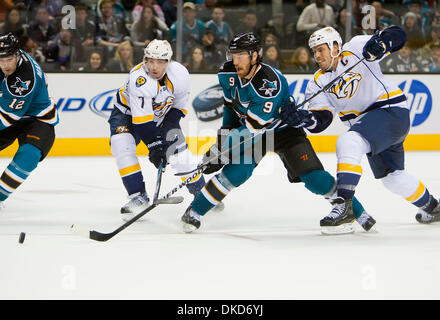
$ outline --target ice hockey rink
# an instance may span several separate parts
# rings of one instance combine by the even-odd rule
[[[440,225],[420,225],[415,220],[416,209],[399,197],[387,191],[379,181],[374,180],[367,161],[363,162],[364,173],[356,194],[377,221],[375,232],[365,233],[357,224],[355,234],[323,237],[320,233],[319,220],[329,212],[330,206],[325,200],[308,192],[301,184],[288,184],[284,167],[275,155],[267,155],[250,180],[227,197],[225,211],[208,213],[203,219],[201,229],[192,234],[183,234],[179,220],[192,198],[184,188],[178,194],[185,196],[185,201],[177,205],[160,205],[139,221],[106,242],[98,242],[70,233],[71,224],[82,224],[101,232],[111,232],[123,223],[118,212],[127,198],[112,157],[49,157],[9,199],[0,214],[0,299],[180,299],[189,300],[208,299],[432,299],[440,299],[440,280],[437,275],[440,268]],[[440,196],[439,152],[407,152],[406,164],[408,171],[421,180],[436,196]],[[156,170],[143,156],[141,162],[151,196],[155,184]],[[180,183],[170,167],[163,176],[162,195]],[[320,153],[320,157],[326,168],[334,175],[336,167],[335,153]],[[18,244],[19,232],[27,233],[23,244]],[[9,163],[9,158],[0,158],[1,169]]]

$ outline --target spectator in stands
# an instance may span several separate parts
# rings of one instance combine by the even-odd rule
[[[258,22],[258,18],[257,14],[254,10],[250,9],[245,12],[245,13],[240,23],[237,27],[236,34],[238,33],[242,33],[253,32],[256,37],[261,38],[261,33],[259,29],[257,27]]]
[[[135,22],[139,20],[142,15],[143,8],[148,5],[153,7],[157,17],[163,22],[166,23],[164,13],[160,5],[157,4],[155,0],[137,0],[136,4],[132,12],[132,18],[133,22]]]
[[[262,44],[264,46],[273,45],[279,45],[279,41],[278,37],[275,34],[268,32],[263,35]]]
[[[45,48],[50,40],[54,39],[58,33],[57,29],[50,19],[50,14],[45,6],[40,6],[37,10],[35,21],[31,22],[28,29],[28,34],[40,47]]]
[[[38,11],[39,7],[44,6],[47,10],[49,17],[50,20],[55,24],[57,19],[60,20],[62,15],[62,8],[65,4],[63,0],[32,0],[28,8],[29,16],[29,20],[31,21],[38,13]]]
[[[428,9],[427,4],[420,0],[411,0],[409,1],[409,5],[408,7],[410,12],[414,13],[416,17],[416,23],[417,25],[424,35],[426,34],[429,24],[429,20],[428,16],[429,12],[429,7]]]
[[[39,64],[45,62],[45,57],[44,55],[39,48],[37,43],[28,36],[26,35],[25,35],[19,39],[20,44],[20,48],[32,56]]]
[[[6,17],[4,22],[0,23],[0,35],[4,35],[9,33],[13,33],[17,38],[19,38],[25,35],[26,33],[25,25],[23,23],[20,12],[21,10],[17,7],[15,6],[10,8],[6,14]]]
[[[57,35],[54,39],[48,42],[47,46],[43,51],[46,58],[46,62],[50,62],[55,63],[58,70],[65,71],[70,69],[70,64],[73,60],[76,61],[81,61],[85,60],[83,48],[80,41],[72,37],[72,29],[65,29],[61,28],[61,29]]]
[[[226,47],[229,43],[233,36],[233,32],[231,28],[228,23],[224,22],[224,17],[225,15],[223,7],[215,6],[212,12],[212,19],[206,23],[206,28],[210,28],[210,29],[214,30],[215,34],[216,40],[221,42]]]
[[[311,33],[316,30],[328,26],[335,26],[335,15],[333,10],[330,6],[326,4],[326,0],[316,0],[316,2],[309,5],[304,9],[299,18],[297,24],[297,31],[302,32],[306,32]]]
[[[203,5],[198,8],[196,17],[200,20],[204,22],[207,22],[212,19],[212,13],[216,5],[217,0],[205,0],[203,4]]]
[[[187,54],[190,48],[196,45],[200,45],[204,33],[206,28],[204,23],[196,18],[196,8],[194,3],[190,2],[185,2],[183,6],[183,20],[182,24],[183,28],[182,33],[183,42],[182,49],[182,54]],[[177,34],[177,20],[170,29],[170,38],[173,44],[175,45]]]
[[[381,1],[374,1],[373,0],[372,5],[375,9],[376,22],[376,26],[380,26],[381,28],[388,27],[392,25],[398,24],[398,18],[394,12],[390,10],[385,9],[383,6]]]
[[[162,9],[164,13],[165,21],[168,27],[171,27],[173,23],[177,20],[177,0],[165,0],[163,4],[162,5]]]
[[[153,6],[146,4],[143,8],[140,19],[133,24],[130,32],[131,40],[135,46],[146,47],[150,41],[154,39],[168,39],[169,30],[166,24],[158,18],[157,14]]]
[[[114,58],[110,60],[107,64],[107,70],[114,72],[129,72],[134,66],[133,48],[129,40],[123,42],[117,47]]]
[[[421,72],[422,68],[415,56],[411,47],[405,44],[401,49],[389,57],[384,60],[384,67],[387,72]]]
[[[413,49],[417,49],[422,47],[425,43],[425,40],[423,34],[421,30],[417,24],[417,19],[415,14],[411,12],[407,12],[404,17],[404,23],[402,27],[404,31],[405,31],[407,36],[407,40],[406,44]]]
[[[85,67],[80,67],[78,71],[93,72],[101,72],[106,71],[106,69],[104,65],[104,61],[102,53],[99,51],[91,51],[86,65]]]
[[[430,41],[427,43],[426,43],[424,47],[430,49],[435,46],[440,46],[440,24],[436,25],[433,25],[431,28]]]
[[[14,1],[12,0],[4,0],[0,2],[0,21],[4,21],[7,13],[9,9],[13,7],[14,5]]]
[[[294,52],[291,59],[290,63],[292,72],[299,73],[313,73],[318,69],[316,65],[313,60],[309,50],[305,47],[303,46],[299,46]]]
[[[326,0],[316,0],[315,2],[307,6],[300,15],[296,25],[298,39],[297,43],[304,44],[308,41],[309,36],[315,31],[321,28],[328,26],[335,26],[335,15],[333,10],[330,6],[326,4]]]
[[[432,48],[432,59],[434,63],[433,62],[432,68],[428,71],[431,72],[440,72],[440,46],[437,46]]]
[[[198,72],[209,71],[213,70],[209,67],[210,61],[208,65],[204,56],[204,52],[202,47],[198,45],[192,47],[189,52],[189,59],[184,64],[186,68],[187,68],[189,72]]]
[[[125,25],[124,21],[119,18],[113,16],[113,10],[114,6],[112,0],[102,0],[99,5],[101,16],[97,18],[98,22],[97,31],[97,36],[96,40],[97,44],[104,46],[111,52],[122,42],[129,39],[129,33]]]
[[[272,44],[272,45],[265,46],[263,49],[263,63],[267,64],[277,69],[281,69],[282,64],[281,57],[281,52],[280,48],[276,45]]]
[[[75,12],[76,22],[75,29],[72,30],[72,34],[73,38],[81,42],[83,47],[89,46],[94,44],[95,30],[95,23],[88,18],[88,7],[82,3],[78,3],[75,7]]]
[[[214,70],[218,70],[221,64],[224,60],[226,54],[226,50],[224,46],[217,43],[213,29],[207,28],[202,38],[202,43],[204,54],[205,61],[209,61],[210,65],[212,65]]]
[[[125,24],[129,25],[131,21],[131,15],[128,14],[127,11],[124,6],[121,2],[120,0],[111,0],[112,6],[113,4],[112,11],[112,16],[117,19],[124,22]],[[98,17],[101,17],[103,13],[101,8],[103,2],[104,2],[108,0],[98,0],[96,7],[96,13]]]
[[[431,26],[436,25],[440,25],[440,11],[436,10],[437,11],[434,11],[432,15],[432,19]]]

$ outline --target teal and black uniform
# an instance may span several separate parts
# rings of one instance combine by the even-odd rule
[[[19,58],[15,72],[7,77],[0,69],[0,150],[4,149],[18,139],[19,147],[12,161],[5,170],[0,177],[0,202],[5,200],[29,175],[37,166],[39,161],[43,160],[52,147],[55,137],[54,127],[58,122],[58,116],[55,104],[49,97],[45,75],[38,63],[29,55],[19,49],[14,54]],[[16,39],[10,36],[2,36],[0,40],[4,47],[15,43]]]
[[[226,140],[230,139],[238,132],[250,131],[252,133],[269,126],[279,118],[280,108],[292,101],[287,80],[279,71],[266,64],[257,64],[257,71],[251,79],[245,83],[239,78],[232,62],[228,61],[221,68],[218,74],[219,81],[223,89],[225,101],[222,128],[233,129]],[[335,187],[335,180],[322,166],[303,130],[283,125],[268,131],[263,135],[260,155],[264,156],[268,151],[273,151],[279,155],[288,173],[289,182],[304,182],[306,188],[315,193],[321,195],[330,194]],[[255,152],[251,153],[241,149],[239,161],[234,159],[223,167],[221,171],[213,176],[207,183],[191,204],[192,209],[199,215],[203,215],[225,198],[232,189],[238,187],[251,177],[253,171],[262,157],[256,157]],[[355,205],[357,217],[364,211],[359,203]],[[273,144],[265,143],[273,138]],[[258,143],[256,138],[254,143]]]

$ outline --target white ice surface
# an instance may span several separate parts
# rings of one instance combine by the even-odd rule
[[[162,205],[153,210],[143,221],[134,224],[107,242],[101,243],[72,234],[69,229],[71,224],[81,224],[102,232],[111,232],[123,223],[117,212],[127,198],[112,157],[76,158],[47,158],[18,190],[5,203],[6,207],[0,213],[0,299],[440,299],[440,225],[419,225],[414,218],[417,210],[401,198],[387,191],[380,181],[374,180],[366,160],[362,163],[365,170],[356,194],[377,221],[375,233],[364,233],[358,225],[356,234],[337,236],[321,236],[318,221],[329,212],[330,204],[306,190],[303,184],[288,184],[284,167],[276,156],[268,155],[246,184],[232,191],[225,201],[226,211],[209,213],[202,219],[202,228],[192,235],[181,232],[180,218],[192,198],[185,189],[180,192],[187,199],[180,205]],[[439,152],[407,152],[406,165],[408,171],[418,178],[438,197],[440,193]],[[156,172],[146,159],[141,158],[150,195],[154,188]],[[324,166],[334,175],[336,166],[335,154],[319,154]],[[164,176],[162,195],[178,184],[170,169]],[[17,242],[20,232],[26,232],[26,240],[22,245]],[[1,171],[9,163],[9,159],[0,158]]]

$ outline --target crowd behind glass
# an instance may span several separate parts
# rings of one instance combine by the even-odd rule
[[[0,34],[14,33],[20,41],[22,49],[33,56],[46,72],[127,72],[142,60],[143,48],[153,39],[168,39],[175,50],[177,33],[177,0],[3,0],[0,4]],[[252,31],[260,38],[263,46],[264,61],[286,73],[312,73],[317,70],[307,46],[307,39],[312,32],[325,26],[334,26],[345,40],[346,0],[291,0],[283,2],[281,23],[270,0],[263,1],[227,0],[195,0],[183,3],[182,40],[182,61],[190,72],[216,72],[223,61],[228,44],[234,34]],[[401,50],[383,60],[382,65],[384,72],[440,72],[440,6],[438,1],[430,0],[372,1],[352,0],[352,22],[351,35],[372,34],[374,27],[365,27],[365,6],[374,7],[374,21],[369,21],[369,26],[382,26],[399,25],[407,32],[407,43]],[[75,28],[71,28],[72,24],[64,25],[63,20],[66,16],[65,5],[75,9],[74,22]]]

